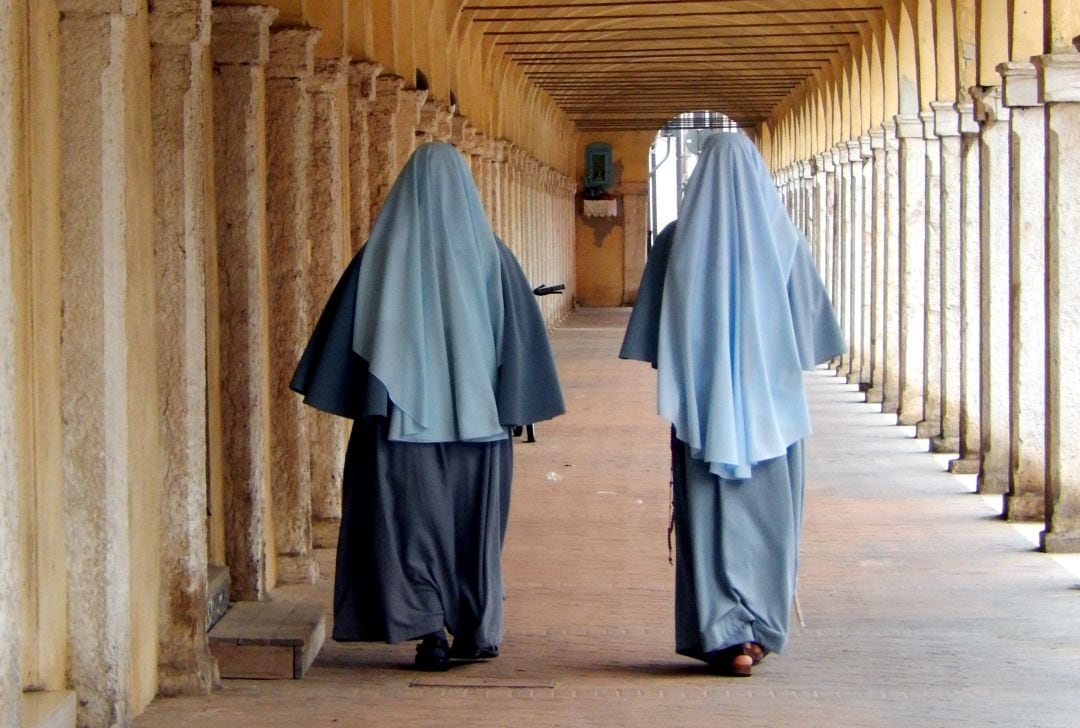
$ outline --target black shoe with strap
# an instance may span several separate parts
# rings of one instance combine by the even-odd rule
[[[414,664],[415,669],[430,672],[439,672],[448,670],[450,666],[450,653],[449,644],[443,631],[429,634],[423,637],[416,649]]]

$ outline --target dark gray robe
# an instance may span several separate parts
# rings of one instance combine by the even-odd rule
[[[403,641],[448,628],[452,634],[482,646],[498,645],[503,634],[500,552],[507,524],[512,476],[512,439],[489,442],[406,443],[387,440],[388,394],[382,383],[368,372],[367,363],[352,350],[357,280],[363,250],[346,269],[328,301],[290,384],[311,406],[355,420],[344,465],[343,508],[336,563],[333,638],[340,641]],[[499,241],[505,316],[496,398],[501,422],[507,429],[554,417],[565,410],[543,321],[525,276],[510,250]]]
[[[703,660],[707,653],[745,642],[757,642],[769,651],[781,651],[786,641],[795,586],[803,510],[804,470],[802,441],[791,444],[786,455],[754,465],[750,479],[736,480],[723,479],[710,473],[707,464],[690,456],[690,448],[672,435],[672,443],[676,552],[676,652]],[[798,246],[788,282],[787,290],[800,360],[806,370],[842,354],[844,342],[827,294],[804,244]],[[666,267],[675,229],[673,222],[656,237],[619,356],[656,364],[660,314]]]

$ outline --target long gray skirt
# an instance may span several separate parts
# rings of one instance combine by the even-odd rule
[[[686,444],[672,437],[676,547],[676,652],[702,660],[706,653],[752,640],[770,651],[779,652],[786,642],[795,587],[803,504],[804,480],[802,442],[790,446],[786,455],[754,466],[750,479],[727,481],[709,473],[707,464],[691,457]]]
[[[503,587],[501,571],[501,549],[508,517],[512,471],[512,445],[510,439],[487,443],[452,443],[422,444],[387,441],[387,421],[382,417],[355,420],[347,452],[343,481],[343,509],[336,563],[333,639],[340,641],[400,641],[418,638],[446,627],[455,637],[470,639],[480,646],[498,645],[503,635]]]

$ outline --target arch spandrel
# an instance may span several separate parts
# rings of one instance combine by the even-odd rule
[[[1074,0],[1046,0],[1048,7],[1049,26],[1048,31],[1050,52],[1075,52],[1074,39],[1080,35],[1080,4]]]
[[[959,86],[956,31],[954,4],[952,0],[937,0],[935,8],[935,43],[937,80],[936,87],[936,99],[940,101],[956,101]]]
[[[897,7],[896,44],[896,55],[898,107],[898,113],[904,115],[918,114],[920,110],[919,61],[916,32],[917,8],[916,2],[905,0]]]
[[[870,128],[878,128],[887,117],[886,88],[885,68],[884,64],[886,37],[886,32],[883,19],[872,25],[872,41],[869,46],[870,74]]]
[[[1025,0],[1021,2],[1014,2],[1012,6],[1012,14],[1010,26],[1010,61],[1028,62],[1031,56],[1042,54],[1047,50],[1045,46],[1047,34],[1044,22],[1046,9],[1044,0]]]
[[[981,4],[977,4],[978,10],[976,14],[978,25],[978,65],[977,84],[983,86],[1000,86],[1000,78],[996,65],[1009,58],[1008,25],[1009,19],[1008,0],[981,0]]]
[[[867,133],[873,127],[873,86],[871,69],[872,61],[871,56],[873,52],[873,37],[868,33],[859,50],[859,70],[860,92],[859,98],[860,112],[860,135]]]
[[[894,7],[893,12],[888,14],[883,25],[881,37],[882,41],[882,61],[883,121],[891,121],[900,111],[899,60],[898,39],[899,11]]]

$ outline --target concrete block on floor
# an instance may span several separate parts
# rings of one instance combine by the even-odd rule
[[[325,639],[325,616],[321,607],[314,604],[284,602],[238,602],[233,604],[225,615],[209,633],[210,650],[218,662],[220,673],[223,678],[296,679],[302,678],[316,657]]]

